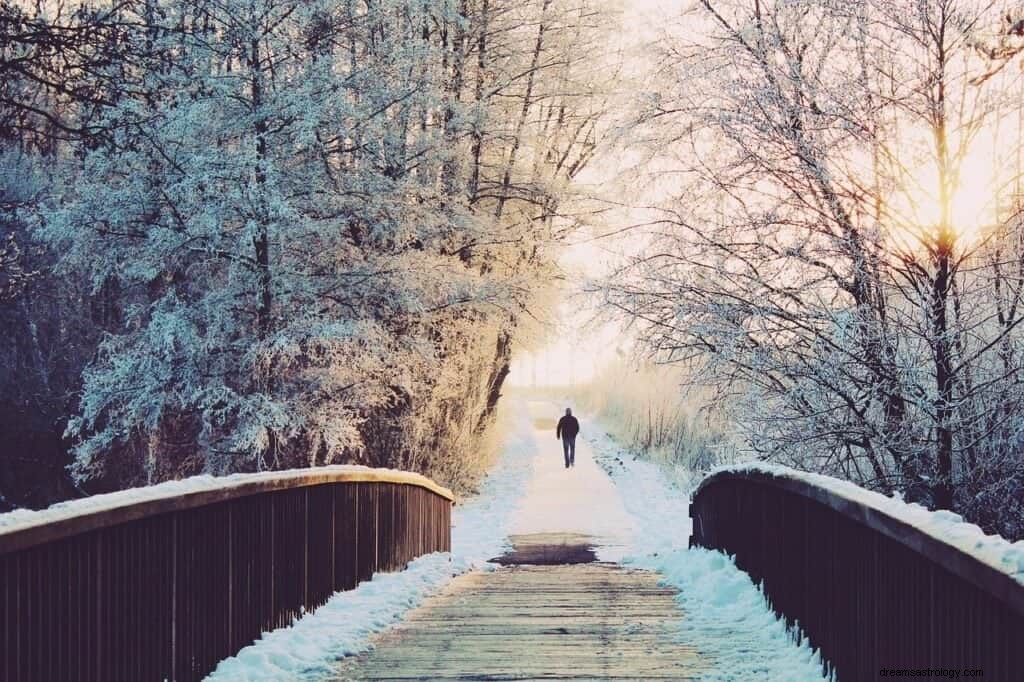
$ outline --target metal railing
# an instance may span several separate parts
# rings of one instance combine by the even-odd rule
[[[702,482],[692,501],[693,534],[690,544],[720,550],[734,556],[736,564],[761,585],[774,611],[804,632],[840,681],[878,680],[882,669],[982,669],[985,680],[1024,680],[1024,587],[1011,576],[871,504],[793,477],[777,476],[756,469],[715,473]]]
[[[59,516],[42,515],[42,523],[0,532],[0,679],[16,682],[40,680],[196,680],[261,635],[323,604],[335,591],[351,589],[377,571],[397,570],[420,554],[450,550],[451,493],[417,474],[352,467],[325,468],[236,476],[194,492],[172,494]]]

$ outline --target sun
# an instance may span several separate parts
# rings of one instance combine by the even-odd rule
[[[952,237],[954,247],[961,252],[979,243],[997,225],[1001,182],[996,150],[992,140],[978,135],[971,145],[950,160],[946,176],[947,192],[942,192],[942,174],[936,161],[932,159],[922,163],[901,165],[902,172],[897,175],[895,187],[886,201],[886,221],[890,238],[902,249],[913,251],[935,244],[937,240]]]
[[[999,203],[999,177],[990,155],[979,152],[968,154],[961,165],[951,200],[951,222],[959,240],[966,245],[978,242],[997,223]]]

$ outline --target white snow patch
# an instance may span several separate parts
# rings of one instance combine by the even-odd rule
[[[433,553],[413,560],[404,571],[396,573],[378,573],[352,591],[338,593],[316,611],[297,620],[290,626],[268,632],[255,644],[245,647],[236,656],[222,660],[207,680],[294,680],[308,678],[316,679],[330,673],[332,662],[363,650],[369,637],[399,620],[406,611],[419,603],[458,573],[468,569],[465,565],[456,564],[448,553]]]
[[[830,491],[838,496],[854,501],[913,527],[939,541],[950,545],[1024,584],[1024,540],[1012,543],[1001,536],[985,534],[977,525],[964,521],[962,516],[947,510],[931,511],[916,503],[907,503],[898,497],[889,497],[860,487],[851,482],[824,475],[805,472],[780,465],[763,462],[754,462],[743,464],[718,467],[710,475],[720,472],[755,472],[778,478],[804,482]]]
[[[519,508],[513,519],[510,532],[517,535],[567,532],[588,536],[593,540],[598,560],[615,562],[622,558],[624,550],[637,530],[633,517],[627,512],[613,483],[592,457],[584,434],[577,439],[575,465],[570,469],[565,468],[562,443],[555,437],[555,421],[562,413],[557,405],[544,401],[534,401],[527,404],[531,417],[550,423],[550,428],[535,429],[536,453],[531,464],[532,471]]]

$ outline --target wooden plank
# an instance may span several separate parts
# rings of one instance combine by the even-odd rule
[[[333,680],[357,680],[460,679],[488,680],[511,679],[697,679],[703,667],[697,650],[677,641],[682,615],[676,604],[677,590],[659,584],[659,576],[610,564],[593,564],[514,566],[487,573],[471,573],[455,579],[444,592],[425,601],[398,625],[374,638],[372,649],[340,662]]]

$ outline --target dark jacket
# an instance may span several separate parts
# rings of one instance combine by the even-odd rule
[[[580,429],[578,420],[573,416],[565,415],[559,421],[556,430],[556,437],[559,437],[569,439],[575,438]]]

